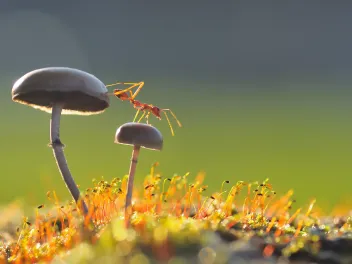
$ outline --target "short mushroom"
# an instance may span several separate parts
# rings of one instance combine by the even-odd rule
[[[46,112],[51,113],[50,130],[50,146],[52,147],[54,156],[63,179],[72,196],[77,204],[80,199],[80,192],[69,170],[63,150],[64,145],[62,143],[59,135],[61,114],[86,115],[98,114],[104,111],[109,105],[108,91],[103,83],[96,77],[86,72],[76,69],[64,67],[50,67],[35,70],[28,73],[17,80],[13,86],[12,91],[12,100]],[[85,216],[88,211],[87,205],[81,200]]]
[[[133,185],[135,172],[139,154],[140,148],[144,148],[154,150],[162,150],[163,144],[163,138],[161,132],[153,126],[147,124],[131,122],[123,125],[118,128],[115,135],[115,143],[120,144],[129,145],[133,146],[132,156],[130,166],[126,197],[125,208],[125,217],[126,225],[129,226],[130,210],[132,199]]]

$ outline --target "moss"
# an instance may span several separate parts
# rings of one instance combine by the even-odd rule
[[[97,261],[113,261],[117,263],[131,263],[138,261],[149,263],[181,260],[185,263],[192,263],[206,256],[220,262],[230,258],[285,258],[289,260],[319,261],[330,257],[325,254],[333,252],[339,256],[352,257],[352,239],[351,216],[347,215],[336,218],[326,218],[312,214],[315,200],[310,201],[305,208],[291,210],[293,190],[278,196],[267,179],[263,182],[247,183],[240,180],[232,186],[222,183],[219,192],[206,194],[206,185],[203,185],[203,177],[199,174],[192,183],[187,174],[163,180],[161,176],[153,171],[153,175],[147,175],[143,184],[134,191],[131,227],[126,229],[123,211],[127,178],[120,179],[93,181],[93,186],[85,191],[84,196],[90,209],[88,217],[84,220],[74,203],[62,204],[58,201],[54,192],[48,194],[49,201],[54,205],[36,208],[34,218],[24,218],[13,242],[3,238],[0,245],[0,260],[6,260],[14,263],[63,260],[72,263],[97,263]],[[89,225],[89,219],[93,220],[94,226]],[[12,230],[3,230],[10,233],[17,233]]]

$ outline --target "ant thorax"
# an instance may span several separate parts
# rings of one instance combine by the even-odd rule
[[[144,104],[137,100],[133,100],[132,98],[131,103],[136,107],[140,107],[140,108],[144,107]]]

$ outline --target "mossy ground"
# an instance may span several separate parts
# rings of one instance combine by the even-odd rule
[[[261,182],[234,182],[225,181],[219,184],[219,192],[208,193],[203,174],[199,173],[193,181],[189,181],[189,174],[174,176],[170,178],[162,178],[156,171],[157,164],[154,164],[144,181],[142,188],[136,187],[133,198],[133,205],[130,228],[125,227],[124,206],[127,177],[120,179],[93,181],[93,187],[85,190],[84,197],[90,208],[89,214],[84,220],[74,203],[62,204],[56,196],[55,192],[48,192],[47,196],[52,205],[38,206],[33,216],[16,222],[14,215],[10,224],[3,222],[1,229],[0,254],[0,263],[29,263],[38,262],[69,263],[167,263],[171,264],[186,263],[316,263],[352,263],[352,216],[349,211],[349,207],[340,208],[338,214],[327,216],[320,215],[318,210],[314,210],[315,200],[308,201],[306,207],[296,208],[292,189],[283,194],[277,194],[268,180]],[[3,216],[12,219],[9,215],[16,214],[16,209],[10,207],[3,210]]]

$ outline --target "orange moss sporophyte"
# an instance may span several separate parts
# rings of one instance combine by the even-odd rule
[[[124,263],[122,258],[153,258],[159,260],[170,260],[185,245],[202,253],[203,235],[212,230],[227,242],[250,236],[268,238],[261,250],[264,257],[271,257],[277,251],[276,247],[279,243],[284,255],[288,256],[317,239],[312,232],[318,227],[328,236],[335,237],[342,236],[347,230],[352,231],[351,220],[346,219],[339,227],[330,226],[330,231],[321,223],[321,219],[313,213],[315,203],[314,199],[304,207],[292,210],[294,202],[292,189],[278,197],[267,178],[263,183],[238,181],[232,184],[229,180],[219,184],[219,192],[209,192],[209,186],[204,184],[204,172],[199,173],[192,181],[190,173],[163,178],[156,170],[158,163],[154,163],[141,185],[134,188],[130,219],[130,225],[126,227],[124,213],[128,181],[128,177],[116,178],[109,180],[93,180],[93,186],[84,191],[84,197],[89,209],[89,216],[95,229],[86,228],[90,223],[80,217],[76,203],[72,202],[65,204],[61,203],[55,192],[47,192],[49,204],[39,205],[35,210],[34,216],[23,219],[22,225],[18,227],[17,237],[12,241],[1,241],[0,259],[13,263],[29,263],[64,259],[74,252],[73,249],[83,245],[89,245],[91,254],[114,252],[113,256],[117,263]],[[331,229],[336,229],[338,233],[331,233]]]

